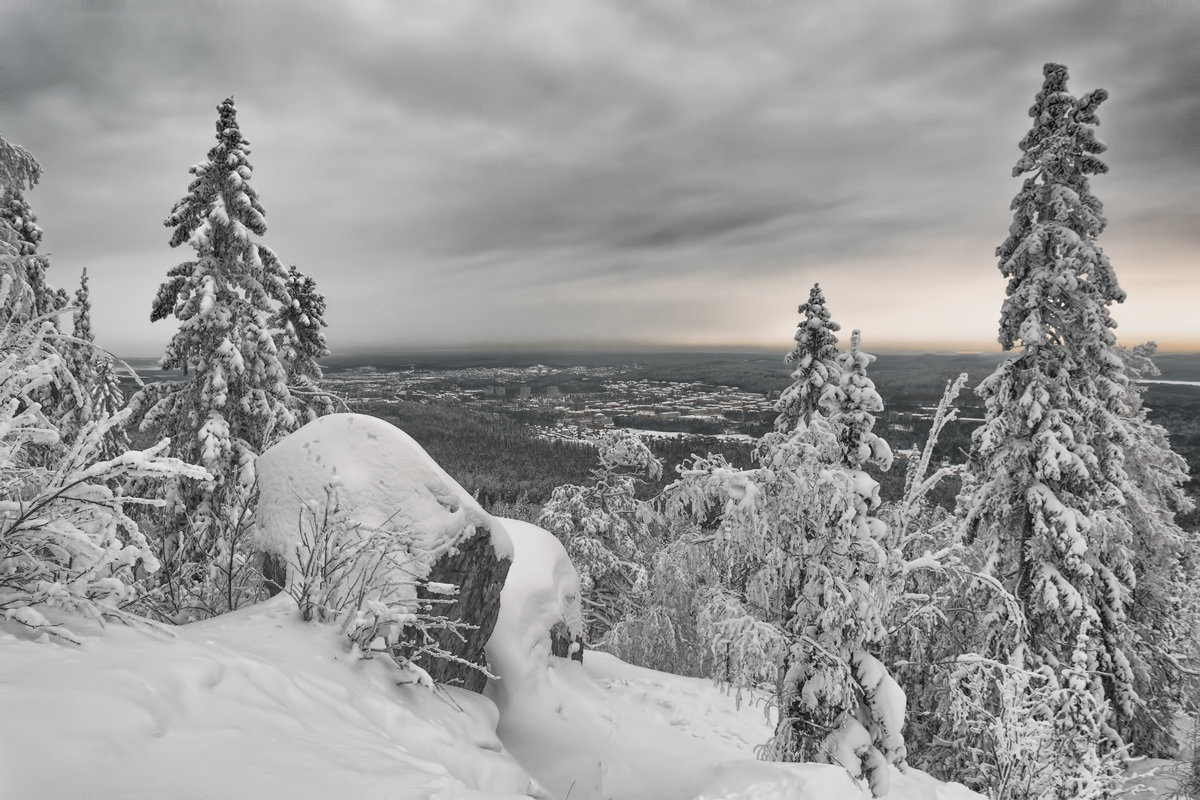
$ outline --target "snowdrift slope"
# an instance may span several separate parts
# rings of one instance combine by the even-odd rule
[[[404,676],[381,660],[358,661],[334,628],[302,622],[287,595],[213,620],[175,629],[111,626],[79,647],[34,643],[0,629],[0,800],[225,800],[229,798],[487,800],[523,798],[601,800],[860,800],[870,793],[835,766],[771,764],[753,761],[753,750],[773,729],[760,699],[747,695],[742,703],[712,683],[633,667],[603,653],[587,652],[584,665],[551,656],[547,631],[557,619],[576,626],[578,581],[557,540],[534,526],[503,520],[517,550],[489,655],[503,679],[488,688],[493,700],[460,690],[396,684]],[[913,773],[893,776],[891,800],[979,800],[963,788]]]
[[[844,769],[827,765],[771,764],[754,760],[754,748],[769,739],[775,725],[764,711],[766,698],[749,692],[740,698],[708,681],[666,674],[631,666],[606,653],[586,652],[583,664],[550,656],[549,628],[561,620],[569,629],[579,624],[579,582],[561,544],[549,532],[528,523],[502,519],[514,547],[514,561],[501,597],[501,613],[488,648],[488,660],[503,679],[487,687],[500,712],[499,734],[506,747],[554,797],[581,800],[855,800],[871,797],[865,784],[852,780]],[[914,770],[892,775],[892,800],[982,800],[958,784],[944,784]]]
[[[31,643],[0,632],[0,797],[4,800],[127,800],[259,798],[423,798],[438,800],[527,797],[534,791],[527,774],[503,749],[495,735],[496,711],[490,701],[468,692],[394,685],[398,673],[380,661],[355,662],[334,629],[300,622],[292,599],[283,594],[268,602],[209,621],[164,632],[112,626],[80,648]]]

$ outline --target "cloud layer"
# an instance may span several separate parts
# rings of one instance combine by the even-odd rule
[[[32,196],[53,255],[52,280],[68,286],[85,265],[93,277],[98,336],[121,353],[154,354],[171,334],[170,322],[148,323],[150,300],[168,268],[187,256],[167,248],[161,221],[187,187],[186,169],[211,146],[216,102],[235,94],[270,227],[265,240],[288,262],[313,275],[329,297],[330,342],[336,350],[506,344],[759,344],[787,348],[796,305],[818,279],[843,327],[862,327],[868,347],[991,348],[1003,287],[991,253],[1006,231],[1016,182],[1010,173],[1045,60],[1066,62],[1077,94],[1102,85],[1113,95],[1100,114],[1111,173],[1093,182],[1111,223],[1102,241],[1132,299],[1116,313],[1123,338],[1200,346],[1192,305],[1200,285],[1194,265],[1200,237],[1200,54],[1194,45],[1200,7],[1187,2],[822,3],[542,0],[169,5],[110,2],[0,5],[0,135],[31,148],[47,172]]]

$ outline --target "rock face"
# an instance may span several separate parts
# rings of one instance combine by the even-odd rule
[[[549,632],[551,647],[551,655],[561,658],[567,658],[582,663],[583,659],[584,643],[581,635],[577,634],[573,635],[568,628],[565,622],[560,620],[551,627]]]
[[[443,648],[479,665],[486,665],[485,647],[493,632],[500,608],[500,598],[512,559],[497,559],[491,543],[492,531],[480,529],[471,537],[433,564],[428,577],[431,582],[454,584],[459,587],[459,593],[452,604],[442,606],[441,614],[453,621],[461,621],[477,627],[462,632],[465,642],[451,631],[438,631],[433,634]],[[457,685],[482,694],[487,682],[486,675],[479,670],[457,663],[441,659],[426,659],[417,661],[437,682]],[[417,590],[421,599],[437,599],[436,595],[421,585]]]
[[[452,600],[433,604],[433,614],[474,627],[459,634],[433,627],[429,635],[452,655],[478,665],[487,663],[484,648],[498,619],[501,594],[512,558],[512,544],[503,526],[491,517],[405,433],[378,418],[355,414],[335,414],[315,420],[271,447],[257,462],[260,497],[255,520],[255,538],[268,563],[281,560],[286,566],[283,585],[294,596],[305,596],[305,587],[323,587],[333,582],[326,576],[314,581],[314,559],[307,555],[337,541],[370,554],[384,548],[388,558],[375,560],[367,570],[353,563],[336,576],[347,585],[369,574],[368,596],[392,608],[411,609],[430,600]],[[478,671],[454,661],[421,656],[413,659],[435,679],[482,692],[487,679]],[[319,603],[346,614],[353,610],[346,603],[358,596],[349,592],[344,596],[323,596]],[[399,652],[408,653],[422,644],[411,637],[396,644]],[[445,584],[454,584],[459,592],[447,594]]]

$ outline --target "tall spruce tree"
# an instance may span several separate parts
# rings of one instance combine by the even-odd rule
[[[238,540],[249,516],[257,455],[296,425],[295,403],[287,387],[287,373],[271,333],[271,320],[280,305],[289,303],[285,273],[272,250],[250,238],[265,234],[264,210],[252,185],[248,143],[240,132],[233,98],[219,104],[215,143],[206,161],[192,167],[193,181],[164,223],[172,229],[171,247],[187,243],[196,250],[196,258],[171,269],[153,304],[152,322],[173,314],[181,323],[159,364],[164,370],[180,369],[188,378],[181,382],[149,385],[131,401],[142,417],[142,429],[171,435],[171,455],[205,468],[215,480],[205,484],[177,483],[170,495],[173,510],[162,545],[168,612],[180,621],[214,610],[211,603],[188,593],[213,577],[213,563],[233,564]],[[227,567],[218,579],[224,579],[223,605],[235,605],[230,584],[235,570]]]
[[[796,346],[785,358],[785,363],[796,366],[791,376],[794,382],[782,392],[775,406],[778,415],[775,424],[776,431],[785,433],[795,429],[800,422],[809,422],[814,414],[820,413],[828,393],[838,385],[838,356],[836,331],[840,330],[839,324],[833,321],[819,283],[812,287],[808,301],[799,306],[798,313],[803,316],[794,337]]]
[[[1007,240],[997,248],[1000,270],[1009,280],[1001,315],[999,340],[1005,350],[1018,350],[977,388],[986,405],[986,421],[974,434],[971,459],[976,482],[961,499],[967,539],[987,572],[1013,594],[1022,613],[1017,621],[996,593],[985,593],[986,615],[973,629],[983,634],[982,655],[1048,676],[1056,703],[1046,710],[1064,747],[1049,755],[1059,772],[1055,797],[1108,797],[1123,746],[1118,730],[1127,730],[1140,702],[1131,665],[1136,637],[1130,615],[1136,582],[1135,537],[1128,500],[1141,492],[1126,465],[1137,411],[1126,365],[1115,342],[1109,306],[1125,299],[1108,259],[1094,240],[1106,226],[1100,201],[1091,194],[1088,176],[1108,171],[1098,156],[1106,147],[1095,138],[1096,110],[1108,94],[1101,89],[1076,98],[1067,91],[1065,66],[1046,64],[1042,88],[1029,112],[1034,121],[1012,174],[1027,176],[1012,204],[1014,216]]]

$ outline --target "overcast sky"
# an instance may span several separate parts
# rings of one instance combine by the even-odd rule
[[[213,146],[217,102],[233,94],[270,228],[262,241],[317,280],[328,299],[328,338],[333,351],[463,346],[756,345],[788,350],[799,304],[817,280],[843,329],[862,328],[865,349],[993,350],[1004,283],[992,256],[1012,220],[1008,204],[1020,185],[1010,174],[1046,60],[1068,65],[1073,93],[1108,88],[1099,131],[1111,172],[1092,181],[1110,223],[1101,240],[1130,299],[1114,311],[1126,344],[1154,338],[1167,348],[1200,349],[1200,4],[1189,0],[1025,2],[853,2],[564,0],[429,0],[425,2],[0,2],[0,135],[33,151],[46,172],[30,197],[52,256],[51,283],[69,287],[89,268],[99,342],[127,356],[157,354],[174,331],[174,319],[149,323],[151,301],[168,268],[190,257],[185,247],[171,250],[162,220],[188,187],[187,169]]]

